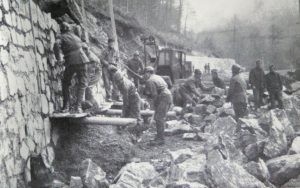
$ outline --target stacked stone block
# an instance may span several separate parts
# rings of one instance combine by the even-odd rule
[[[26,187],[27,182],[31,181],[30,170],[30,155],[35,154],[40,154],[41,150],[51,142],[51,125],[49,116],[55,109],[59,109],[61,104],[61,84],[60,80],[62,75],[63,66],[57,64],[52,51],[56,36],[59,32],[59,27],[55,20],[51,19],[50,14],[43,13],[40,9],[33,1],[23,0],[18,1],[0,0],[0,184],[2,188],[11,187]]]

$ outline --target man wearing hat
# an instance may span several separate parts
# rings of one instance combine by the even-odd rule
[[[119,92],[117,88],[117,87],[113,81],[112,75],[109,73],[108,69],[109,65],[112,65],[117,67],[117,62],[118,60],[115,49],[114,48],[114,39],[109,38],[108,41],[108,46],[106,50],[102,52],[101,58],[103,78],[106,94],[106,99],[107,101],[111,101],[112,98],[119,100]]]
[[[122,75],[121,71],[117,70],[118,69],[114,66],[110,65],[109,67],[109,71],[113,74],[113,78],[119,90],[122,95],[123,100],[122,113],[122,117],[130,118],[134,118],[137,119],[137,126],[133,128],[133,132],[134,131],[136,135],[139,135],[142,129],[141,105],[141,99],[133,82],[128,79]]]
[[[144,74],[145,82],[145,88],[144,93],[149,99],[153,100],[153,105],[155,113],[154,114],[154,119],[156,123],[157,133],[155,140],[153,140],[152,144],[156,145],[160,145],[164,144],[164,129],[166,118],[167,113],[170,108],[172,104],[172,95],[169,89],[167,84],[162,77],[155,74],[154,75],[154,71],[153,67],[149,66],[145,68],[145,76]]]
[[[139,89],[139,78],[133,74],[135,73],[139,75],[140,74],[144,71],[144,67],[142,62],[139,58],[139,52],[137,51],[133,54],[133,58],[131,59],[127,62],[127,67],[131,70],[127,70],[127,74],[129,79],[133,80],[136,87],[137,88]]]
[[[268,91],[270,97],[271,103],[271,109],[273,109],[276,107],[275,103],[277,100],[279,109],[283,109],[282,92],[283,86],[280,74],[276,73],[274,69],[274,65],[271,65],[269,68],[270,72],[266,75],[265,80],[266,78],[266,87]]]
[[[177,90],[178,91],[174,91],[174,101],[175,105],[184,107],[189,103],[195,105],[196,105],[196,100],[195,102],[194,96],[199,97],[201,97],[201,95],[198,91],[197,88],[201,88],[202,90],[207,91],[211,90],[214,87],[210,88],[207,88],[203,85],[201,80],[202,74],[202,73],[199,69],[195,69],[194,74],[194,76],[189,77],[191,78],[186,79],[184,83],[181,84]]]
[[[76,93],[76,98],[77,98],[75,106],[75,113],[82,113],[81,103],[83,100],[85,90],[88,84],[87,66],[86,63],[90,61],[85,54],[82,48],[82,43],[81,39],[71,32],[69,23],[63,22],[61,25],[61,30],[62,34],[57,40],[54,46],[54,50],[57,60],[61,62],[60,50],[64,54],[65,68],[64,74],[62,82],[63,102],[63,107],[62,111],[65,112],[69,111],[70,105],[70,96],[69,89],[73,75],[76,74],[78,81],[78,87]]]
[[[240,72],[240,67],[236,65],[233,65],[232,68],[232,77],[230,81],[230,86],[228,92],[227,98],[227,102],[231,102],[232,103],[236,118],[236,119],[241,118],[247,115],[248,112],[247,107],[247,98],[246,94],[247,86],[246,81],[241,77]]]

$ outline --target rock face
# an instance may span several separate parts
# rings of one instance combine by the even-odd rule
[[[191,132],[193,131],[191,127],[188,123],[184,121],[173,120],[171,121],[167,121],[166,124],[165,135],[171,135],[180,134],[184,133]]]
[[[270,177],[270,181],[276,185],[282,185],[289,180],[293,178],[296,178],[300,173],[300,154],[296,154],[292,155],[287,155],[276,158],[270,160],[266,163],[270,173],[271,179]]]
[[[228,187],[236,188],[240,187],[247,188],[262,188],[266,187],[263,183],[259,181],[253,176],[247,172],[244,168],[237,164],[233,162],[225,161],[220,161],[220,162],[213,165],[207,167],[207,171],[209,175],[209,187]]]
[[[134,188],[141,187],[143,183],[154,178],[154,177],[158,175],[154,168],[150,163],[146,162],[142,162],[140,163],[130,163],[125,166],[121,169],[119,173],[116,177],[114,181],[116,183],[111,187],[116,188],[123,187],[130,188]]]
[[[291,146],[289,150],[289,154],[300,154],[300,137],[298,137],[300,136],[296,137],[293,141]]]
[[[223,117],[225,118],[220,118],[215,121],[210,132],[218,135],[222,135],[227,134],[227,135],[232,136],[235,134],[237,124],[235,120],[231,117]]]
[[[83,186],[82,181],[80,177],[77,177],[71,176],[70,181],[70,188],[82,188]]]
[[[249,173],[258,179],[263,182],[269,179],[270,175],[267,167],[265,163],[262,159],[259,159],[258,162],[250,161],[252,162],[247,163],[244,167]]]
[[[274,113],[271,112],[271,121],[268,140],[265,145],[264,150],[264,155],[269,158],[273,158],[281,155],[287,152],[287,140],[284,128],[280,122],[274,114]]]
[[[107,188],[109,187],[108,181],[106,179],[106,173],[90,159],[85,159],[87,160],[82,161],[80,168],[81,174],[82,180],[83,178],[83,183],[86,188],[96,188],[100,187]]]

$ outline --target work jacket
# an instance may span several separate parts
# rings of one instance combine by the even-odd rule
[[[263,70],[264,69],[259,68],[255,68],[251,70],[249,74],[249,82],[251,85],[252,88],[253,86],[257,89],[262,90],[265,88],[265,74]]]
[[[247,98],[246,94],[247,86],[246,81],[242,78],[240,74],[236,74],[238,75],[233,76],[230,81],[230,85],[227,97],[227,100],[231,102],[232,103],[247,103]]]
[[[143,73],[141,72],[145,69],[144,68],[142,61],[139,59],[131,58],[133,59],[130,59],[127,63],[128,68],[135,72],[136,73]],[[127,72],[131,75],[133,74],[129,71]]]
[[[283,85],[282,82],[281,77],[278,73],[274,72],[271,72],[267,74],[265,78],[266,80],[266,87],[269,93],[270,92],[274,92],[281,91],[283,89]]]
[[[113,48],[108,47],[106,50],[104,50],[101,56],[101,62],[103,66],[103,67],[107,68],[110,64],[111,65],[117,66],[117,60],[118,60],[115,49]]]
[[[55,45],[55,46],[54,50],[58,51],[60,49],[63,53],[65,62],[65,66],[76,65],[85,64],[90,61],[89,60],[82,48],[82,42],[80,38],[75,35],[75,34],[70,32],[66,32],[61,35]],[[57,55],[60,52],[56,52]]]

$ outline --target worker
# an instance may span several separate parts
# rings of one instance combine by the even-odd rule
[[[124,76],[122,74],[115,66],[109,66],[109,71],[113,74],[113,78],[115,82],[118,89],[122,95],[123,100],[122,113],[122,117],[132,118],[136,118],[138,122],[138,125],[141,125],[142,120],[140,112],[141,111],[140,106],[141,108],[141,99],[137,91],[137,89],[132,81],[128,79]]]
[[[87,65],[89,67],[87,68],[88,74],[88,86],[85,91],[85,100],[84,104],[85,108],[92,108],[97,109],[99,106],[95,98],[93,93],[92,88],[97,85],[100,79],[101,75],[101,68],[100,59],[90,50],[89,46],[85,43],[84,42],[83,49],[85,53],[89,59],[89,61]]]
[[[212,80],[214,84],[214,86],[222,89],[226,90],[226,86],[224,82],[220,77],[219,79],[218,73],[216,69],[214,69],[211,71],[212,79]]]
[[[78,85],[76,95],[77,100],[75,106],[75,113],[82,113],[81,103],[85,94],[85,90],[88,84],[87,66],[86,63],[90,61],[85,54],[82,48],[82,43],[81,39],[71,32],[71,28],[69,24],[64,21],[61,25],[61,30],[62,34],[56,41],[54,47],[55,56],[59,62],[63,62],[60,55],[61,50],[64,55],[65,69],[62,82],[63,102],[63,107],[62,112],[68,112],[70,107],[70,98],[69,87],[71,83],[72,78],[75,73],[78,80]]]
[[[212,87],[208,88],[203,85],[201,79],[202,74],[200,70],[195,68],[194,75],[184,81],[177,89],[178,90],[172,93],[176,93],[178,95],[174,95],[174,102],[176,106],[180,106],[184,107],[188,104],[196,105],[197,101],[195,97],[201,98],[201,94],[197,90],[197,88],[200,88],[205,91],[209,91],[213,89],[215,87]]]
[[[263,98],[265,87],[265,74],[263,69],[262,68],[262,62],[261,60],[257,60],[256,63],[256,67],[251,70],[249,74],[249,82],[251,89],[252,87],[253,92],[255,107],[256,109],[260,108],[263,103]]]
[[[227,102],[231,102],[232,103],[236,118],[236,120],[243,117],[247,115],[248,112],[247,107],[247,98],[246,94],[247,86],[246,82],[242,77],[240,74],[240,67],[236,65],[233,65],[232,68],[232,77],[230,81],[230,85],[227,97]]]
[[[276,107],[275,103],[276,101],[278,102],[278,106],[280,109],[284,109],[283,108],[282,94],[283,86],[280,74],[276,73],[274,69],[274,65],[271,65],[269,68],[270,72],[265,76],[266,82],[266,87],[270,97],[271,103],[271,109],[273,109]]]
[[[170,108],[172,104],[172,95],[166,83],[163,78],[155,74],[154,73],[154,68],[150,66],[149,66],[145,68],[145,76],[144,74],[145,82],[145,87],[144,94],[150,99],[152,99],[155,113],[154,114],[154,119],[156,123],[157,134],[155,140],[152,141],[151,144],[156,145],[160,145],[164,144],[164,129],[166,118],[167,113]]]
[[[133,54],[133,58],[131,59],[127,62],[127,66],[130,70],[127,71],[128,78],[134,81],[134,83],[137,89],[139,89],[139,81],[140,81],[138,77],[133,73],[135,73],[139,75],[144,72],[144,67],[142,62],[139,58],[139,52],[137,51]]]
[[[118,67],[117,62],[118,60],[115,49],[114,48],[114,39],[109,38],[108,41],[108,45],[107,49],[103,52],[101,58],[102,68],[103,80],[106,93],[106,100],[109,102],[111,102],[113,98],[114,99],[119,100],[119,92],[113,80],[112,76],[109,72],[108,69],[109,65],[112,65]]]

